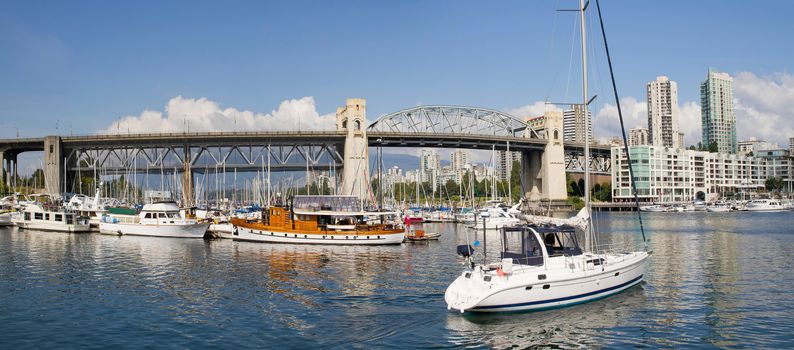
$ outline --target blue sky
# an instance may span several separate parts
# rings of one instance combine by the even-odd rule
[[[55,119],[62,133],[87,134],[108,128],[122,116],[137,116],[145,110],[162,111],[172,98],[207,99],[223,107],[266,114],[276,110],[283,101],[313,96],[318,116],[329,114],[349,96],[368,99],[369,118],[419,104],[466,104],[511,111],[548,99],[553,101],[579,100],[578,45],[570,65],[575,18],[573,13],[555,13],[556,8],[576,8],[577,1],[286,1],[270,2],[146,1],[124,2],[96,1],[3,1],[0,6],[0,137],[13,137],[17,126],[22,137],[55,133]],[[794,25],[788,15],[794,11],[794,1],[627,1],[603,0],[602,4],[621,95],[634,98],[638,109],[643,105],[646,82],[664,74],[678,82],[680,104],[699,101],[698,83],[703,80],[709,66],[733,74],[748,73],[744,79],[791,97]],[[593,23],[592,92],[599,95],[597,110],[612,99],[597,23]],[[789,123],[794,112],[794,102],[773,107],[740,95],[749,111],[746,119],[773,115]],[[757,135],[781,141],[787,130]],[[610,131],[614,131],[614,119],[607,119]],[[640,109],[634,119],[643,120]]]

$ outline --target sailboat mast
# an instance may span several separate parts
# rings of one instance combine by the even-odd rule
[[[588,107],[587,103],[588,99],[587,61],[586,40],[585,12],[586,8],[584,0],[580,0],[580,21],[581,43],[582,82],[582,103],[581,110],[583,114],[584,126],[584,149],[585,167],[584,190],[584,201],[588,216],[587,232],[585,232],[585,249],[591,252],[591,226],[589,222],[590,204],[590,155],[589,142],[590,144],[589,133]]]

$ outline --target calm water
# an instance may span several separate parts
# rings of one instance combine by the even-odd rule
[[[463,267],[454,253],[454,246],[465,241],[464,230],[452,224],[425,224],[426,229],[445,232],[440,242],[386,247],[337,247],[274,245],[217,240],[213,241],[52,233],[0,228],[0,348],[114,348],[118,347],[199,348],[265,347],[270,348],[387,348],[528,347],[542,345],[557,347],[692,347],[769,348],[794,347],[794,263],[794,212],[777,213],[654,213],[644,215],[654,251],[646,283],[610,298],[569,308],[535,313],[465,316],[446,310],[442,293]],[[605,240],[632,239],[637,226],[634,214],[600,214],[597,218]],[[492,236],[488,249],[497,247]]]

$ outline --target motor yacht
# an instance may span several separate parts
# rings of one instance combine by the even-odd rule
[[[744,207],[743,211],[758,211],[762,212],[781,211],[789,210],[789,208],[783,204],[780,200],[772,199],[755,199],[748,202]]]
[[[209,222],[200,222],[195,219],[185,217],[180,213],[180,209],[174,201],[165,201],[144,205],[138,215],[104,215],[99,226],[100,232],[107,234],[130,235],[185,238],[203,238],[210,224]]]

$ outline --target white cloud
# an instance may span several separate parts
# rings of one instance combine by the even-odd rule
[[[695,145],[702,140],[702,133],[701,110],[699,102],[689,101],[681,105],[678,110],[679,130],[684,133],[685,147],[689,147],[691,145]]]
[[[510,109],[507,109],[506,113],[521,119],[525,119],[531,117],[535,117],[543,115],[547,111],[561,111],[561,109],[554,105],[548,104],[544,101],[537,101],[532,104]]]
[[[169,100],[165,108],[165,113],[159,111],[145,110],[136,116],[124,116],[105,129],[98,132],[108,134],[120,132],[125,133],[182,132],[188,130],[193,131],[246,131],[269,130],[310,130],[333,129],[335,122],[335,113],[321,115],[317,111],[313,96],[282,101],[277,109],[265,114],[239,110],[234,108],[222,108],[219,103],[204,98],[194,99],[178,96]]]
[[[787,73],[779,73],[764,77],[760,77],[750,72],[739,72],[734,79],[735,89],[734,96],[736,101],[735,110],[737,121],[737,133],[740,140],[752,137],[776,143],[784,147],[788,144],[788,137],[794,137],[794,75]]]
[[[619,115],[615,104],[606,103],[594,114],[593,127],[594,138],[600,141],[604,141],[614,136],[620,137],[622,135]],[[620,100],[627,135],[629,129],[637,127],[647,127],[647,103],[644,101],[639,101],[633,97],[625,97]]]

